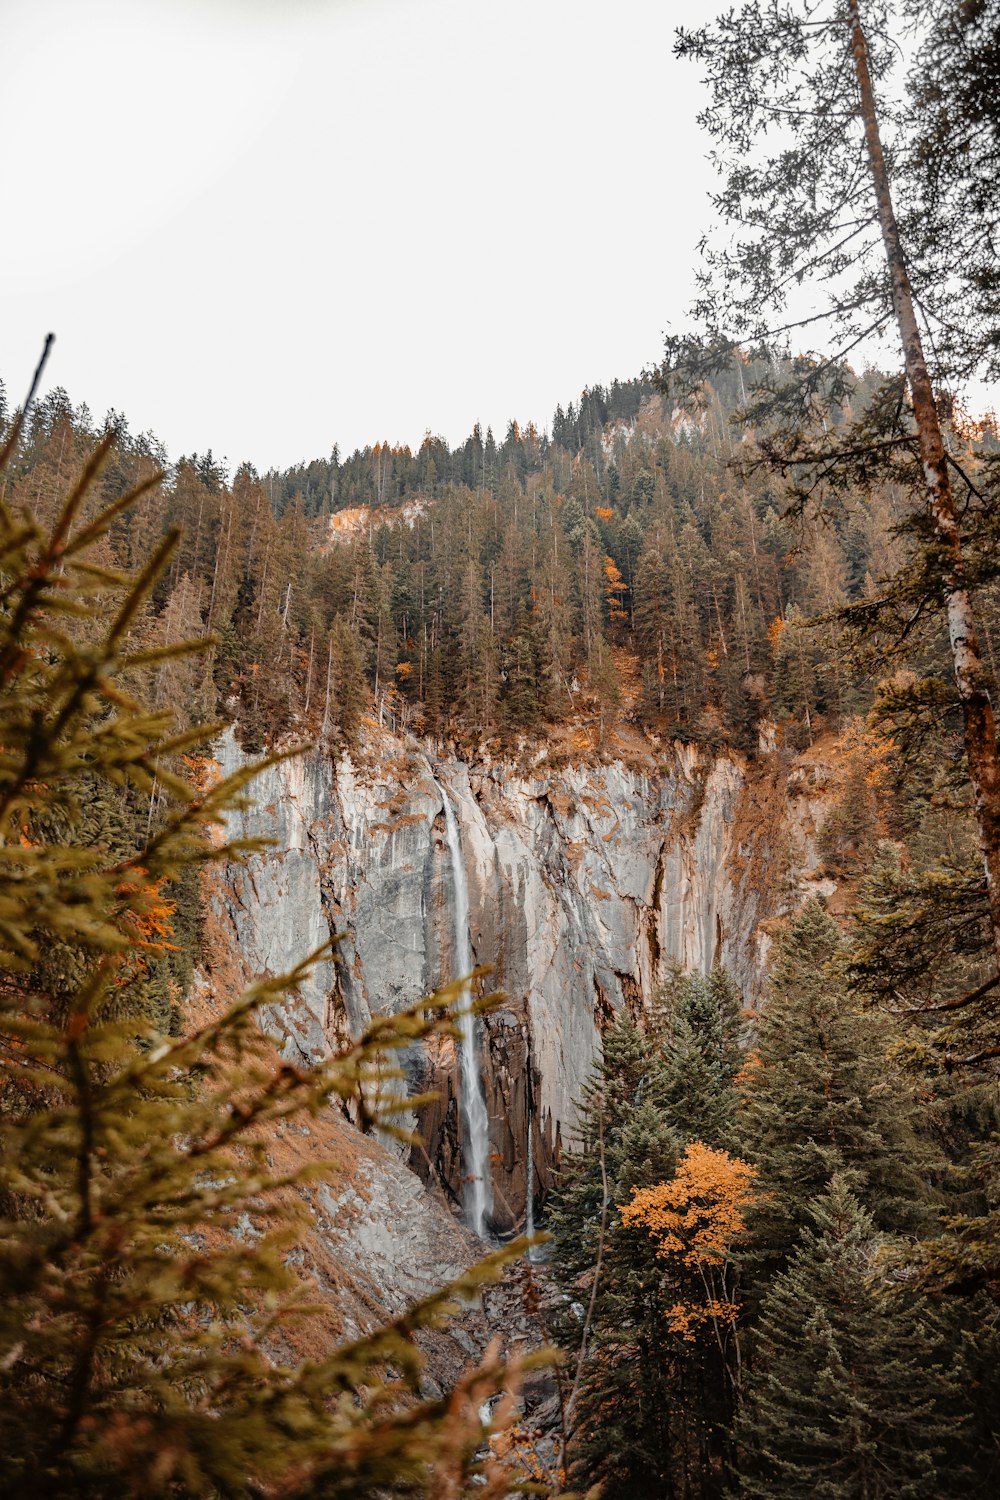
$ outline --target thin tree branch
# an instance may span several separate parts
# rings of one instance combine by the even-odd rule
[[[5,467],[17,443],[27,416],[34,399],[55,338],[54,333],[48,333],[45,339],[43,350],[36,367],[26,400],[16,418],[0,453],[0,471]]]

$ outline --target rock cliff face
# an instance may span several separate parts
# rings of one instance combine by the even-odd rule
[[[277,974],[334,934],[344,934],[333,961],[320,965],[298,1002],[270,1020],[284,1050],[314,1055],[379,1012],[399,1010],[454,975],[453,872],[445,839],[442,790],[456,811],[469,889],[471,950],[508,1000],[483,1023],[483,1074],[490,1119],[495,1227],[502,1232],[525,1224],[529,1148],[536,1194],[544,1198],[553,1161],[573,1127],[575,1098],[591,1064],[603,1022],[620,1006],[642,1007],[669,963],[704,969],[719,961],[730,967],[750,1005],[756,1000],[766,939],[759,926],[783,901],[789,882],[815,872],[815,803],[774,756],[750,771],[734,758],[701,756],[690,747],[674,747],[640,768],[617,763],[561,766],[429,757],[420,743],[383,737],[359,760],[304,757],[267,769],[253,786],[254,807],[239,817],[235,832],[272,839],[275,847],[232,870],[222,900],[244,959],[250,968]],[[436,1088],[441,1098],[419,1121],[427,1151],[410,1163],[421,1175],[434,1177],[458,1203],[461,1193],[457,1058],[449,1042],[409,1059],[414,1089]],[[234,737],[226,735],[218,752],[226,772],[242,762]]]
[[[322,1359],[339,1345],[371,1331],[465,1271],[482,1254],[482,1242],[457,1222],[440,1192],[427,1190],[410,1169],[372,1136],[360,1133],[333,1105],[311,1118],[280,1121],[271,1126],[267,1143],[268,1165],[276,1175],[293,1177],[304,1169],[316,1174],[287,1191],[308,1214],[291,1260],[306,1286],[312,1313],[307,1319],[283,1321],[269,1335],[268,1351],[281,1359]],[[230,915],[235,908],[228,883],[215,874],[208,881],[209,908],[201,964],[184,1011],[194,1026],[206,1024],[253,979],[253,967],[239,948]],[[495,1331],[506,1332],[505,1323],[491,1314],[495,1290],[439,1328],[422,1330],[416,1338],[425,1358],[424,1383],[428,1394],[448,1389],[471,1360],[481,1354]],[[233,1230],[241,1241],[257,1232],[249,1214]]]

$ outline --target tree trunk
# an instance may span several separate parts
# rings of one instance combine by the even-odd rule
[[[326,681],[326,689],[324,711],[320,734],[321,743],[325,745],[330,725],[330,711],[333,651],[333,638],[331,633],[328,645],[328,663]]]
[[[306,682],[306,692],[303,713],[303,717],[307,717],[308,713],[312,687],[313,664],[315,635],[315,623],[312,624],[311,630]]]
[[[898,232],[881,141],[865,35],[857,0],[848,0],[852,51],[870,170],[874,186],[880,228],[891,280],[893,308],[902,343],[906,376],[910,391],[929,510],[945,560],[943,588],[953,665],[963,717],[964,737],[979,840],[985,866],[995,954],[1000,965],[1000,771],[994,714],[985,680],[971,597],[967,586],[961,536],[954,505],[943,435],[916,317],[913,296]]]

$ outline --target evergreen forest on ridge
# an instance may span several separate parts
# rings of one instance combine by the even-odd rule
[[[629,720],[663,736],[754,751],[761,720],[776,720],[788,745],[801,749],[819,723],[835,729],[871,705],[871,678],[846,664],[842,625],[809,623],[876,594],[876,582],[903,548],[897,534],[908,508],[890,486],[861,497],[831,526],[789,527],[780,484],[765,472],[739,480],[729,469],[742,437],[729,423],[754,370],[737,355],[691,414],[659,394],[649,378],[595,388],[554,414],[551,436],[511,421],[502,444],[477,430],[455,451],[428,435],[417,454],[385,444],[261,477],[248,465],[229,476],[208,453],[170,464],[166,483],[118,520],[108,539],[116,563],[133,567],[169,527],[183,532],[170,567],[153,591],[145,631],[151,641],[177,641],[206,631],[217,640],[203,661],[162,675],[156,692],[194,724],[233,715],[249,749],[276,742],[290,733],[350,745],[368,709],[382,722],[420,733],[510,744],[576,715],[602,747],[626,692]],[[35,405],[11,474],[10,494],[47,518],[103,430],[58,390]],[[109,503],[167,463],[160,444],[116,421],[98,493]],[[838,419],[846,424],[878,385],[875,373],[859,381]],[[997,622],[992,601],[984,624],[991,661]],[[988,424],[974,446],[988,455],[997,442]]]

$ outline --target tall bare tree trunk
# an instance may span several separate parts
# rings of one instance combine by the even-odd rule
[[[330,720],[330,710],[332,675],[333,639],[331,634],[328,645],[328,662],[326,680],[326,686],[324,710],[320,734],[321,744],[325,744],[329,730]]]
[[[302,716],[306,717],[308,713],[312,687],[313,665],[315,637],[315,622],[311,627],[306,683],[306,693]]]
[[[987,690],[972,601],[966,581],[961,535],[955,510],[944,440],[915,312],[914,301],[896,221],[881,140],[865,35],[857,0],[848,0],[852,51],[870,170],[874,185],[880,228],[891,280],[893,306],[903,348],[905,370],[910,391],[929,510],[946,563],[943,586],[953,665],[963,717],[964,738],[980,846],[985,866],[995,954],[1000,965],[1000,765],[993,708]]]

